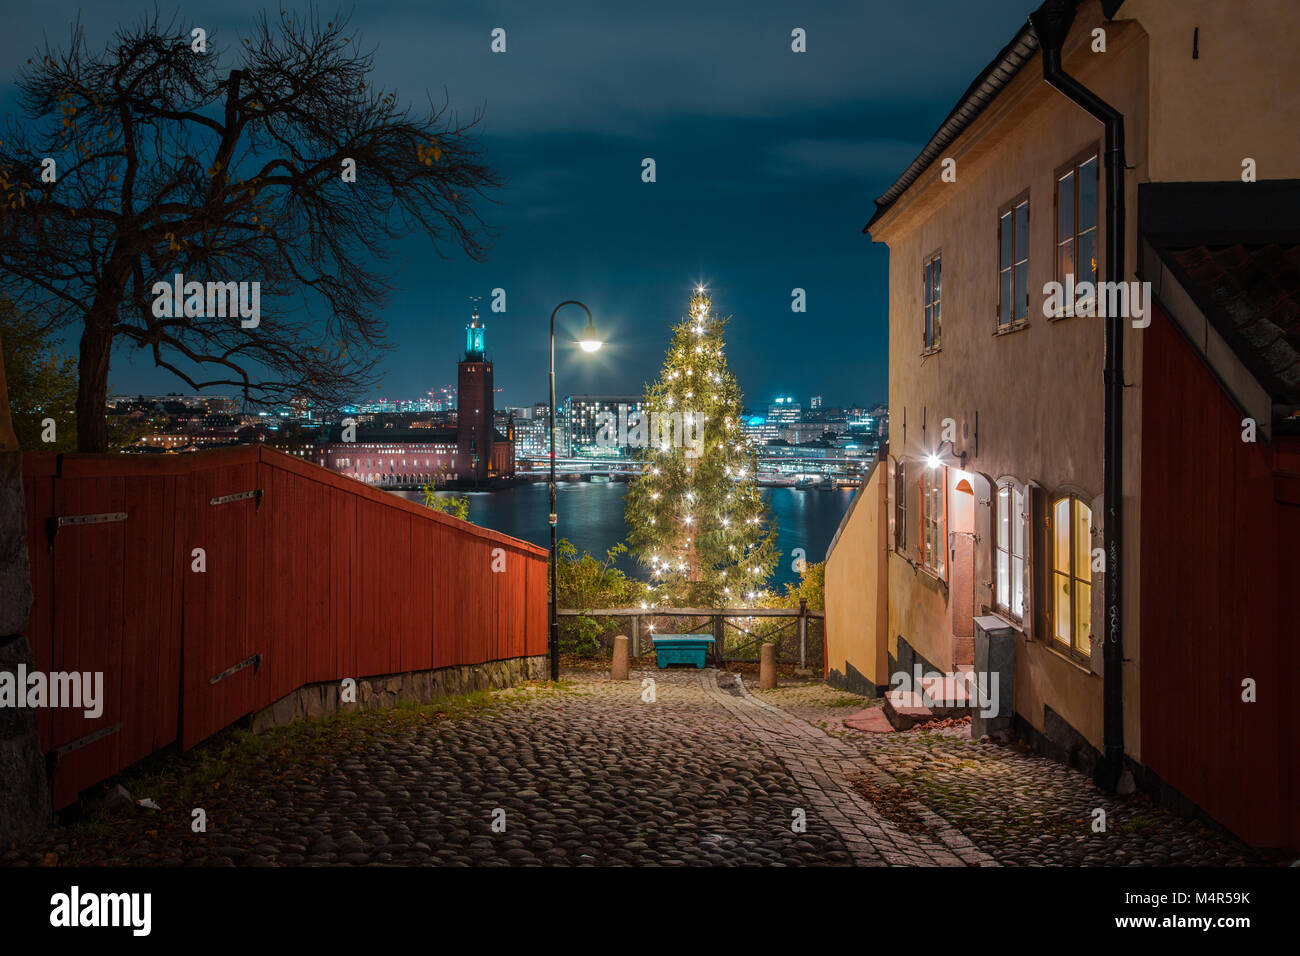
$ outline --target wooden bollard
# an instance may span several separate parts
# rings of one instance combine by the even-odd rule
[[[619,635],[614,637],[611,676],[611,680],[627,680],[629,675],[629,642],[627,636]]]
[[[771,689],[777,687],[776,656],[776,645],[770,642],[763,644],[761,648],[759,689]]]

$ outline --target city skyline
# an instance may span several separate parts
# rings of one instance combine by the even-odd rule
[[[784,401],[794,401],[807,411],[874,407],[888,402],[883,386],[881,395],[863,401],[861,396],[853,396],[850,400],[838,399],[827,400],[825,396],[835,394],[834,388],[815,386],[805,395],[788,388],[776,388],[768,399],[746,397],[746,408],[763,407]],[[415,410],[433,411],[455,407],[456,385],[434,384],[415,393],[383,393],[378,391],[366,396],[358,396],[338,407],[339,412],[362,410],[367,406],[389,404],[429,405],[436,407]],[[179,390],[161,392],[133,391],[119,388],[110,394],[110,401],[129,400],[139,397],[154,399],[182,396],[187,397],[217,399],[239,398],[228,391],[216,391],[201,393]],[[546,404],[544,393],[539,400],[503,401],[501,408],[522,408]],[[642,394],[651,381],[647,380],[632,389],[613,390],[623,394]],[[565,396],[604,394],[598,390],[566,391]],[[457,340],[450,343],[446,349],[447,356],[454,356],[458,353]],[[489,344],[488,359],[497,363],[495,350]],[[505,395],[506,385],[497,385],[494,394]],[[455,358],[443,358],[448,362]]]

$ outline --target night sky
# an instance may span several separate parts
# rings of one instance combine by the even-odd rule
[[[887,251],[860,233],[878,196],[912,160],[976,74],[1017,31],[1034,0],[818,3],[443,3],[369,2],[353,12],[352,24],[366,47],[376,47],[376,78],[408,101],[446,95],[462,114],[485,108],[482,138],[490,162],[510,180],[483,215],[498,234],[486,262],[474,263],[458,252],[442,260],[422,237],[392,250],[399,269],[387,315],[391,351],[377,397],[416,397],[431,388],[453,384],[472,296],[507,290],[507,313],[484,311],[501,403],[522,404],[545,399],[547,320],[555,303],[575,297],[590,306],[608,345],[593,357],[568,345],[586,322],[579,309],[560,311],[557,392],[634,393],[657,374],[669,336],[696,282],[707,284],[720,314],[735,316],[728,332],[728,359],[752,408],[778,395],[824,395],[828,404],[869,403],[887,398]],[[79,10],[92,49],[99,50],[117,24],[135,21],[147,8],[140,0],[89,4],[48,1],[9,7],[0,41],[5,110],[14,109],[14,73],[46,38],[61,46]],[[205,27],[217,52],[229,50],[260,5],[240,0],[179,6],[182,21]],[[109,386],[122,393],[187,391],[185,384],[152,367],[146,354],[116,353]],[[806,29],[808,53],[791,53],[791,29]],[[791,313],[791,289],[807,290],[807,314]],[[508,52],[490,52],[491,30],[506,29]],[[642,158],[657,160],[657,183],[641,182]]]

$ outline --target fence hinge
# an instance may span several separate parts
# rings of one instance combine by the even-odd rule
[[[209,685],[214,685],[251,665],[257,673],[263,655],[259,652],[215,675],[209,679]]]
[[[211,498],[209,503],[213,506],[245,500],[252,499],[256,501],[255,511],[260,511],[260,506],[263,496],[263,489],[255,489],[249,491]]]
[[[79,739],[54,749],[49,756],[50,770],[64,757],[70,753],[75,751],[121,730],[123,724],[120,723],[97,730]]]
[[[124,512],[77,515],[52,516],[47,519],[47,533],[49,546],[52,551],[55,538],[60,528],[117,522],[127,520],[128,514]]]

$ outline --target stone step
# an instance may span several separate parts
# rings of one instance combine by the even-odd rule
[[[880,707],[871,707],[855,713],[844,718],[842,722],[846,727],[869,733],[885,733],[894,732],[895,729]]]
[[[968,697],[966,681],[953,677],[931,677],[921,681],[926,697],[919,693],[896,689],[887,693],[882,711],[891,725],[898,730],[907,730],[919,724],[932,720],[967,716],[971,713],[972,704]],[[927,704],[926,696],[930,698]]]
[[[921,695],[907,691],[896,689],[887,693],[882,710],[889,723],[897,730],[907,730],[919,723],[934,719],[934,714],[924,703]]]
[[[961,676],[951,677],[943,677],[923,678],[921,682],[924,693],[931,698],[930,709],[937,711],[947,709],[957,709],[964,710],[970,706],[967,683]]]

